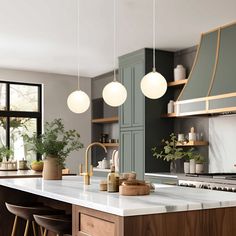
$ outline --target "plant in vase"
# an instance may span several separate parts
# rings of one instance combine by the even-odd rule
[[[203,156],[199,154],[199,155],[195,157],[196,167],[196,173],[199,174],[203,173],[204,171],[204,157]]]
[[[184,173],[188,173],[195,174],[197,172],[196,167],[196,162],[200,162],[200,160],[203,160],[203,156],[197,152],[196,152],[194,148],[190,148],[192,149],[189,149],[186,153],[184,165]]]
[[[16,163],[17,162],[13,161],[14,152],[11,148],[4,146],[3,145],[0,149],[0,157],[1,165],[1,169],[5,170],[9,169],[10,170],[16,169]]]
[[[32,138],[25,134],[24,137],[25,141],[30,145],[30,149],[44,156],[43,179],[62,179],[62,169],[65,165],[65,161],[69,154],[73,151],[83,148],[83,144],[80,141],[80,137],[79,133],[75,130],[65,130],[64,123],[63,125],[62,119],[55,119],[51,122],[45,122],[44,133],[38,136],[35,132]]]
[[[152,148],[153,156],[157,158],[161,158],[166,161],[170,161],[170,172],[176,172],[176,160],[184,158],[185,159],[184,166],[184,172],[187,173],[195,173],[196,169],[195,160],[199,160],[203,158],[202,157],[199,153],[195,152],[194,148],[186,149],[185,150],[181,147],[177,146],[178,141],[176,136],[173,132],[170,136],[169,140],[162,140],[163,148],[160,152],[157,147]]]
[[[177,138],[175,134],[171,132],[169,140],[165,140],[165,139],[162,140],[163,148],[160,152],[157,147],[153,147],[152,150],[153,156],[157,158],[157,159],[160,158],[166,161],[171,162],[170,165],[170,172],[176,172],[176,160],[184,158],[186,156],[186,152],[181,147],[177,147]]]
[[[14,153],[12,149],[5,146],[2,146],[0,149],[0,161],[4,161],[7,162],[13,157]]]

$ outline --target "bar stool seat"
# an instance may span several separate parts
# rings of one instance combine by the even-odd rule
[[[62,235],[67,234],[71,235],[72,233],[72,219],[71,215],[67,215],[63,214],[65,215],[34,215],[35,222],[40,226],[44,227],[45,229],[55,233],[59,236],[64,236]],[[45,233],[44,231],[44,236],[48,235],[47,234],[47,230]]]
[[[18,217],[26,220],[26,224],[25,229],[24,236],[27,236],[28,234],[30,223],[32,223],[33,232],[34,236],[36,236],[36,229],[33,215],[36,214],[43,214],[47,215],[54,214],[62,214],[65,212],[61,210],[57,210],[53,208],[46,206],[42,203],[25,203],[18,205],[7,203],[6,202],[6,206],[9,212],[15,215],[14,225],[13,226],[11,236],[14,236],[15,234],[17,223]],[[42,228],[41,231],[42,233]]]

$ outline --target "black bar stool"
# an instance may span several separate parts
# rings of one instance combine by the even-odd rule
[[[19,205],[9,204],[11,203],[6,203],[6,208],[7,206],[8,211],[15,215],[15,217],[14,224],[13,224],[11,236],[15,236],[16,229],[17,225],[18,217],[23,219],[26,220],[26,224],[24,232],[24,236],[27,236],[29,231],[30,223],[31,223],[33,231],[33,235],[36,236],[36,228],[34,219],[33,215],[36,214],[43,214],[47,215],[52,214],[62,214],[65,212],[61,210],[57,210],[43,205],[43,203],[27,203]],[[42,235],[43,230],[40,226],[41,233]]]
[[[64,234],[71,235],[72,233],[72,219],[71,215],[67,215],[63,214],[65,215],[34,215],[35,222],[40,226],[44,228],[45,230],[43,236],[47,236],[47,232],[50,231],[57,234],[57,236],[63,236]]]

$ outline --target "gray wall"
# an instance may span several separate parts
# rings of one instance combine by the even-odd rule
[[[46,121],[50,121],[56,118],[62,118],[64,121],[66,129],[77,129],[81,136],[81,140],[85,147],[90,143],[91,139],[91,109],[82,114],[75,114],[70,111],[67,106],[67,98],[69,94],[77,88],[77,78],[73,76],[56,74],[35,72],[16,70],[4,69],[0,69],[0,80],[8,81],[12,81],[43,84],[43,88],[44,92],[43,97],[43,119]],[[79,163],[84,162],[84,155],[85,149],[75,152],[71,154],[66,163],[68,168],[70,168],[72,172],[78,172],[78,167]],[[87,78],[81,78],[81,89],[87,92],[90,97],[91,95],[91,79]]]

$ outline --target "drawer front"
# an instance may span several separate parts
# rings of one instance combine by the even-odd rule
[[[81,213],[80,216],[80,223],[79,232],[90,236],[115,236],[115,224],[112,222],[111,222],[94,217],[86,214]]]

